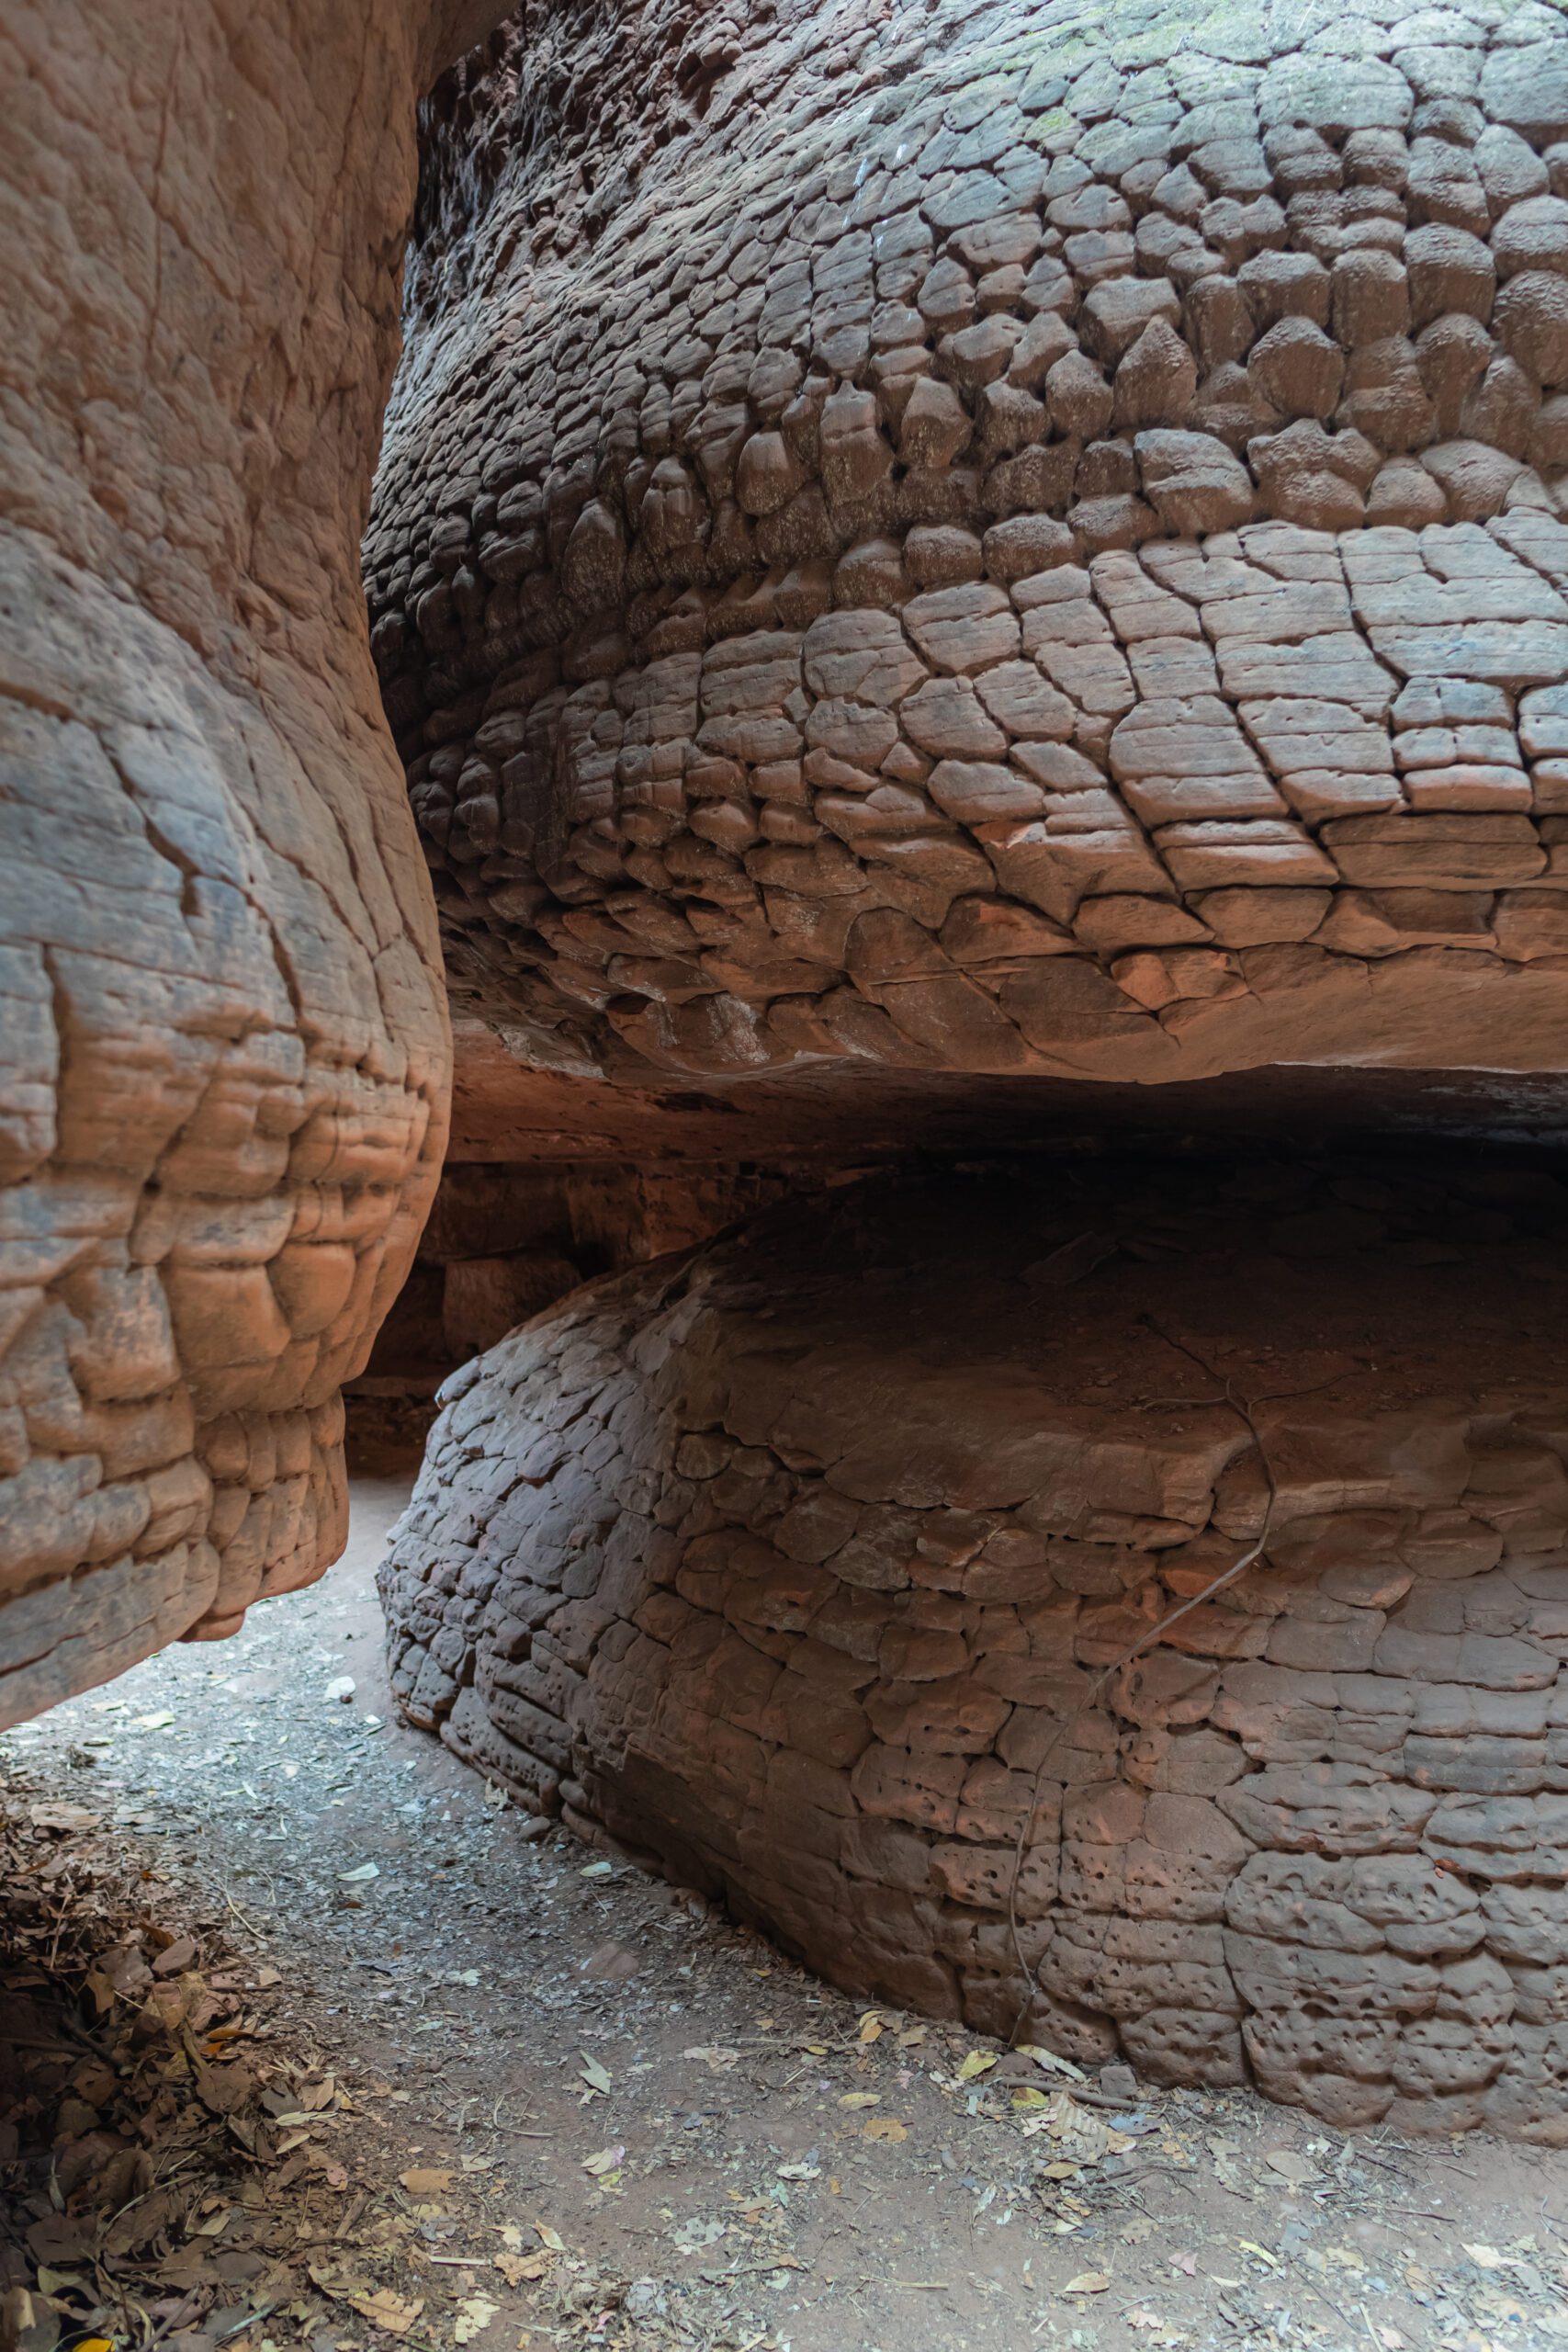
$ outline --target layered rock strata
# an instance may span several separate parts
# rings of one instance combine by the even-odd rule
[[[16,0],[1,25],[4,344],[0,378],[0,1725],[112,1673],[181,1633],[231,1631],[251,1600],[314,1577],[340,1549],[344,1520],[338,1383],[358,1366],[406,1269],[441,1161],[449,1049],[434,913],[367,650],[356,554],[397,338],[400,258],[414,193],[415,93],[501,11],[451,0],[327,9],[200,0],[173,15],[156,0]]]
[[[1184,6],[737,6],[711,27],[652,8],[610,25],[576,5],[530,11],[444,86],[431,110],[410,330],[367,554],[377,657],[440,898],[454,981],[525,1063],[564,1070],[741,1076],[873,1068],[1168,1082],[1283,1061],[1546,1070],[1561,1066],[1568,931],[1568,535],[1558,510],[1568,455],[1568,27],[1532,0],[1422,11],[1320,0],[1285,19]]]
[[[1568,1268],[1562,1183],[1530,1168],[1434,1170],[1431,1159],[1378,1167],[1146,1165],[856,1188],[576,1294],[456,1375],[382,1580],[404,1710],[536,1806],[716,1894],[842,1985],[1094,2060],[1121,2050],[1159,2080],[1258,2086],[1336,2121],[1445,2131],[1480,2123],[1555,2143],[1568,2137],[1568,1394],[1558,1329]]]

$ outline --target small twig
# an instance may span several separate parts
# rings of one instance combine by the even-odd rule
[[[1315,2284],[1299,2265],[1293,2263],[1290,2266],[1305,2290],[1332,2312],[1347,2333],[1347,2344],[1352,2332],[1351,2324],[1344,2311]]]
[[[368,2202],[368,2191],[361,2191],[355,2197],[344,2213],[333,2235],[338,2243],[344,2241]]]
[[[268,1939],[265,1931],[249,1919],[234,1901],[226,1886],[223,1891],[224,1898],[228,1907],[249,1933],[265,1942]]]
[[[223,2343],[270,2314],[283,2299],[275,2297],[246,2312],[243,2315],[220,2329],[214,2340],[218,2343]]]
[[[1017,1900],[1024,1859],[1038,1812],[1047,1768],[1066,1737],[1097,1705],[1112,1679],[1197,1607],[1234,1583],[1262,1556],[1268,1544],[1278,1491],[1273,1471],[1251,1406],[1236,1395],[1228,1378],[1181,1340],[1174,1340],[1146,1316],[1141,1319],[1166,1345],[1185,1355],[1222,1388],[1222,1397],[1188,1399],[1192,1404],[1225,1403],[1245,1423],[1260,1463],[1269,1491],[1258,1536],[1202,1589],[1144,1631],[1127,1649],[1102,1670],[1074,1713],[1064,1716],[1045,1747],[1035,1776],[1029,1808],[1021,1818],[1015,1841],[1009,1894],[1009,1919],[1013,1947],[1025,1990],[1010,2039],[1015,2037],[1027,2012],[1036,1981],[1024,1951]]]

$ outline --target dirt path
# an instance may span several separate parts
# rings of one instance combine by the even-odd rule
[[[258,1609],[234,1643],[174,1650],[0,1743],[0,1768],[110,1824],[167,1902],[225,1919],[263,2034],[295,2034],[323,2055],[340,2093],[319,2125],[335,2165],[310,2176],[344,2202],[341,2255],[359,2292],[386,2289],[410,2352],[472,2342],[480,2352],[563,2345],[729,2347],[739,2352],[1025,2352],[1028,2346],[1122,2347],[1530,2347],[1568,2344],[1568,2157],[1483,2141],[1414,2146],[1380,2133],[1348,2139],[1244,2095],[1146,2094],[1114,2071],[1069,2111],[1055,2094],[1073,2084],[967,2036],[886,2012],[868,2018],[702,1907],[554,1834],[543,1842],[436,1743],[397,1724],[383,1673],[373,1572],[408,1480],[359,1481],[350,1555],[321,1588]],[[394,2342],[328,2288],[245,2327],[246,2313],[170,2341],[333,2352]]]

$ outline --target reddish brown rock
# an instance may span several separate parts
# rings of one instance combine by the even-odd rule
[[[0,160],[7,197],[6,419],[0,440],[5,761],[0,942],[0,1724],[114,1673],[175,1634],[231,1631],[251,1600],[319,1575],[344,1533],[339,1384],[358,1367],[407,1268],[444,1150],[449,1053],[434,921],[368,655],[356,553],[397,336],[399,255],[413,201],[416,91],[500,10],[398,0],[382,11],[192,8],[179,25],[150,0],[87,8],[27,1],[6,11],[7,94]]]
[[[1246,66],[1206,54],[1181,10],[1136,17],[1136,86],[951,2],[935,17],[901,2],[874,26],[825,6],[801,50],[768,9],[740,10],[725,62],[695,80],[653,15],[603,28],[575,9],[508,28],[432,100],[410,322],[367,556],[375,643],[464,999],[522,1063],[646,1085],[660,1071],[733,1089],[739,1118],[761,1075],[796,1095],[808,1131],[818,1076],[897,1070],[1171,1084],[1277,1065],[1558,1069],[1564,1016],[1562,967],[1532,945],[1551,925],[1475,917],[1439,1013],[1420,934],[1366,927],[1365,891],[1559,891],[1559,757],[1521,736],[1521,703],[1568,676],[1568,539],[1554,412],[1564,211],[1540,155],[1568,40],[1549,18],[1459,18],[1477,96],[1439,124],[1425,85],[1429,45],[1303,19]],[[1247,962],[1234,989],[1118,988],[1116,904],[1135,897],[1204,937],[1203,900],[1269,893],[1233,944],[1318,951]],[[1054,925],[1052,968],[949,952],[945,925],[987,899]],[[1405,707],[1441,680],[1490,704],[1480,738],[1442,747]],[[1525,30],[1546,64],[1529,130],[1507,119]],[[899,925],[897,970],[867,945]],[[1111,61],[1122,31],[1114,8],[1098,34]]]
[[[1177,7],[1100,12],[1093,38],[953,0],[736,8],[718,29],[558,0],[453,72],[429,105],[401,374],[366,553],[374,652],[438,901],[457,1009],[490,1024],[460,1161],[512,1168],[505,1204],[455,1173],[389,1350],[450,1358],[592,1273],[916,1146],[975,1156],[1070,1114],[1086,1128],[1531,1120],[1562,1067],[1568,870],[1567,34],[1528,0],[1431,27],[1325,0],[1238,43]],[[408,1707],[537,1801],[710,1884],[846,1980],[1005,2032],[1026,2006],[1044,2037],[1188,2081],[1257,2080],[1341,2120],[1561,2131],[1554,2046],[1562,1395],[1534,1312],[1561,1269],[1543,1212],[1424,1168],[1396,1174],[1124,1179],[1055,1222],[1027,1196],[807,1199],[771,1223],[557,1307],[458,1378],[388,1586]],[[155,10],[130,0],[93,19],[25,6],[6,169],[17,198],[4,553],[16,843],[1,949],[0,1674],[14,1714],[317,1571],[341,1525],[337,1406],[407,1265],[442,1151],[447,1046],[428,888],[367,664],[355,549],[393,347],[415,91],[487,14],[400,3],[376,24],[197,13],[173,58]],[[1156,1303],[1203,1362],[1131,1319]]]
[[[717,1894],[846,1987],[1098,2060],[1120,2048],[1159,2080],[1258,2086],[1336,2120],[1445,2131],[1483,2122],[1557,2143],[1568,2120],[1539,2063],[1540,1969],[1557,1964],[1564,1806],[1557,1749],[1568,1606],[1568,1405],[1551,1301],[1567,1274],[1562,1184],[1539,1170],[1437,1162],[1430,1155],[1312,1175],[1286,1164],[1188,1163],[1043,1163],[925,1185],[874,1183],[768,1213],[739,1233],[578,1292],[449,1381],[422,1481],[381,1576],[401,1705],[534,1805]]]

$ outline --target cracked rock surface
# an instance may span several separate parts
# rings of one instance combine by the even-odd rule
[[[173,23],[156,0],[18,0],[0,28],[7,101],[0,139],[6,335],[0,372],[0,1722],[12,1722],[190,1632],[230,1632],[252,1600],[318,1575],[344,1541],[340,1380],[359,1366],[411,1257],[443,1153],[449,1047],[435,923],[367,646],[356,551],[396,342],[400,259],[413,198],[415,90],[484,25],[481,8],[408,0],[365,11],[198,0]]]
[[[1097,2062],[1118,2051],[1165,2081],[1258,2086],[1337,2122],[1446,2132],[1480,2124],[1556,2143],[1568,2132],[1563,1934],[1568,1831],[1568,1394],[1555,1328],[1567,1269],[1561,1182],[1536,1169],[1432,1162],[1371,1166],[1140,1164],[854,1187],[574,1294],[456,1375],[381,1578],[401,1706],[530,1804],[714,1894],[843,1986]]]
[[[454,983],[525,1065],[623,1078],[893,1069],[1168,1082],[1286,1062],[1544,1070],[1560,1065],[1568,936],[1568,27],[1532,0],[1416,11],[1371,0],[1263,13],[1184,6],[760,5],[712,17],[652,5],[612,24],[571,4],[527,10],[432,99],[401,372],[366,551],[376,654],[440,899]]]

